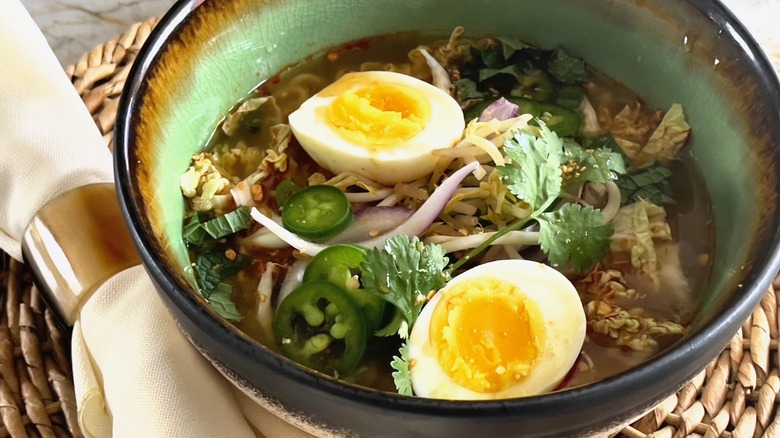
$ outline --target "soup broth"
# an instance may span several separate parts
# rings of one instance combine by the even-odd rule
[[[648,108],[640,96],[561,49],[540,50],[510,38],[464,36],[458,28],[452,35],[404,33],[360,40],[317,54],[263,82],[225,117],[181,181],[187,204],[185,234],[202,294],[223,317],[266,346],[342,380],[377,389],[410,394],[411,388],[403,389],[403,374],[423,360],[404,358],[406,345],[414,342],[415,312],[411,322],[394,302],[374,290],[374,301],[351,295],[360,309],[376,315],[363,314],[367,330],[357,365],[346,367],[344,358],[353,354],[347,313],[328,306],[335,301],[326,294],[304,303],[301,290],[311,267],[312,253],[248,217],[251,209],[285,226],[284,216],[296,195],[313,186],[331,185],[347,195],[352,223],[346,234],[362,219],[370,222],[365,237],[344,240],[357,247],[391,230],[406,227],[408,216],[431,206],[426,203],[455,171],[477,161],[479,169],[464,178],[420,234],[419,248],[445,256],[444,280],[430,290],[416,291],[422,298],[409,304],[423,308],[443,289],[447,279],[496,260],[534,260],[551,265],[573,283],[586,324],[585,339],[560,381],[546,382],[547,390],[574,387],[600,380],[639,365],[684,336],[697,291],[705,289],[709,276],[713,228],[707,192],[684,146],[689,130],[678,105],[664,112]],[[432,171],[397,182],[381,182],[356,170],[332,170],[290,130],[291,115],[350,72],[389,71],[433,83],[453,98],[462,111],[457,141],[411,162],[430,161]],[[540,208],[522,195],[529,184],[512,180],[511,166],[522,166],[507,150],[507,141],[528,155],[523,142],[542,147],[560,139],[565,155],[557,173],[560,189]],[[544,244],[554,225],[566,230],[568,217],[586,211],[591,219],[587,229],[577,228],[566,242]],[[361,291],[372,288],[365,274],[371,262],[348,266],[348,275],[336,285]],[[399,85],[382,96],[386,105],[415,105],[420,95],[415,86]],[[301,336],[328,340],[324,348],[312,341],[297,350],[308,349],[304,360],[284,347]],[[510,242],[475,250],[491,234],[512,227]],[[530,343],[539,353],[530,361],[533,368],[544,356],[545,341],[531,335]],[[446,354],[433,340],[420,350],[444,362]],[[309,327],[327,323],[329,312],[336,312],[328,333],[308,334]],[[339,233],[324,239],[310,238],[318,248],[337,245]],[[335,104],[314,114],[333,125]],[[360,90],[344,109],[375,98]],[[297,299],[289,320],[284,320],[282,301]],[[605,178],[583,179],[582,174],[599,166]],[[372,160],[381,162],[385,146],[371,146]],[[379,260],[384,243],[362,249]],[[584,262],[579,246],[600,255]],[[302,210],[309,213],[328,203],[320,199]],[[532,329],[536,305],[525,300]],[[476,398],[503,398],[480,388]],[[349,114],[349,123],[364,123],[363,114]],[[420,394],[415,395],[450,398],[448,391]],[[599,244],[586,236],[608,232]],[[444,380],[461,383],[456,369]],[[314,130],[316,122],[296,128]],[[315,132],[310,142],[326,138]],[[408,136],[406,123],[397,131]],[[507,391],[508,396],[531,394]],[[522,290],[523,277],[514,284]],[[560,252],[571,256],[561,262]],[[436,60],[440,70],[424,54]]]

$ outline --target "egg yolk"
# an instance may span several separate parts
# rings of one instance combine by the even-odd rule
[[[398,84],[376,84],[353,90],[344,91],[337,96],[327,110],[328,122],[345,138],[355,144],[367,146],[383,146],[396,145],[412,138],[424,129],[431,115],[431,105],[423,94],[409,86]]]
[[[537,305],[512,283],[494,278],[475,278],[452,285],[433,311],[430,329],[430,339],[440,365],[453,381],[464,387],[477,392],[485,393],[501,391],[522,379],[529,373],[545,341],[544,323]]]

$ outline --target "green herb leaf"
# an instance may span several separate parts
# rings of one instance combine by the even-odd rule
[[[480,92],[477,88],[477,84],[473,80],[467,79],[461,79],[453,83],[456,89],[458,99],[462,102],[467,100],[476,99],[480,99],[485,97],[486,93]]]
[[[588,80],[588,76],[585,67],[585,63],[582,59],[574,57],[568,54],[564,49],[559,47],[554,52],[549,61],[548,68],[548,72],[558,80],[565,84],[575,84],[584,82]]]
[[[540,223],[540,244],[552,265],[570,264],[576,269],[585,270],[608,251],[613,230],[612,225],[605,225],[602,213],[590,207],[583,208],[579,205],[565,203],[557,210],[548,213],[544,212],[560,195],[563,183],[561,165],[565,155],[563,151],[564,142],[542,122],[538,120],[541,135],[537,138],[528,132],[518,132],[504,144],[504,151],[512,162],[497,168],[502,181],[513,194],[530,204],[534,211],[528,217],[514,221],[454,263],[451,267],[453,271],[485,249],[492,242],[508,232],[522,228],[529,221],[535,219]],[[608,149],[603,151],[604,156],[584,157],[597,163],[604,173],[603,167],[617,169],[621,167],[619,157],[611,155]],[[567,143],[567,150],[570,158],[577,152],[572,144]],[[608,163],[613,159],[617,161],[613,166]]]
[[[249,264],[249,258],[240,255],[236,260],[232,261],[225,256],[223,252],[218,251],[213,253],[201,254],[197,259],[193,266],[200,293],[212,306],[219,314],[229,320],[237,320],[241,318],[230,297],[232,290],[231,286],[222,281],[233,276]]]
[[[399,350],[400,357],[398,356],[393,356],[393,360],[391,362],[391,366],[395,371],[391,372],[394,382],[399,394],[403,395],[412,396],[413,394],[409,364],[409,349],[407,343],[403,343]]]
[[[595,139],[585,140],[583,143],[583,148],[587,149],[602,150],[600,149],[608,150],[615,154],[610,157],[608,165],[609,169],[616,174],[620,175],[628,173],[626,165],[627,158],[622,149],[617,143],[611,135],[606,135]],[[614,174],[612,179],[615,179]]]
[[[492,79],[500,75],[506,75],[510,76],[514,78],[514,83],[519,82],[522,72],[515,65],[511,65],[501,68],[486,68],[479,71],[479,83],[487,80]]]
[[[217,287],[211,292],[207,298],[207,300],[212,307],[219,315],[227,320],[234,321],[239,321],[242,317],[231,298],[233,288],[229,285],[225,283],[219,283]]]
[[[203,244],[207,235],[206,231],[203,227],[203,221],[206,220],[207,214],[202,212],[196,212],[190,219],[184,227],[182,234],[183,239],[187,242],[193,245],[200,246]]]
[[[294,194],[303,189],[297,185],[292,181],[288,179],[283,179],[277,186],[275,190],[275,199],[277,203],[277,206],[283,206],[288,199]]]
[[[558,89],[555,95],[554,103],[569,110],[577,111],[581,104],[586,94],[585,88],[578,85],[565,85]]]
[[[374,334],[374,336],[381,337],[388,337],[393,336],[398,334],[402,334],[403,326],[407,326],[408,327],[403,315],[398,308],[395,308],[393,314],[392,320],[383,327],[378,330]],[[406,338],[403,335],[402,338]]]
[[[668,181],[672,174],[671,170],[659,164],[655,164],[648,167],[633,171],[619,177],[616,183],[621,190],[622,205],[630,204],[643,199],[658,205],[674,203],[672,196]]]
[[[524,49],[532,47],[519,40],[513,38],[497,37],[498,41],[502,43],[502,52],[505,60],[507,60],[516,52],[522,51]]]
[[[218,286],[222,279],[221,275],[218,271],[221,261],[218,254],[208,254],[199,256],[193,266],[199,288],[204,298],[208,298],[208,294]]]
[[[609,249],[611,236],[613,232],[612,224],[604,224],[603,216],[600,211],[590,207],[583,208],[578,204],[570,204],[566,203],[557,210],[539,215],[541,248],[547,255],[550,262],[553,266],[563,266],[571,262],[572,267],[582,272],[586,270],[603,257]]]
[[[505,66],[504,58],[498,52],[495,47],[490,47],[480,52],[480,57],[483,64],[486,68],[491,69],[499,69]]]
[[[605,148],[611,150],[622,155],[622,150],[615,140],[612,135],[608,134],[594,139],[585,139],[582,144],[584,148],[599,149]]]
[[[248,228],[252,221],[249,208],[245,206],[239,206],[236,210],[210,220],[202,224],[203,229],[215,240]]]
[[[526,132],[518,132],[504,143],[504,152],[511,158],[512,162],[497,168],[500,177],[514,195],[524,200],[535,210],[542,209],[558,196],[561,190],[562,180],[562,174],[561,167],[563,155],[562,147],[563,143],[556,134],[549,130],[543,122],[539,121],[540,129],[540,138]]]
[[[208,270],[216,274],[220,279],[220,281],[234,276],[250,263],[249,257],[240,255],[234,260],[229,259],[220,251],[210,253],[199,256],[196,265],[196,271],[203,271]]]
[[[621,155],[608,149],[585,149],[573,142],[565,142],[564,147],[565,165],[570,169],[563,173],[564,186],[577,186],[585,182],[591,182],[604,183],[613,178],[613,174],[618,173],[625,173],[625,165]]]
[[[439,245],[426,245],[415,236],[411,238],[405,235],[398,235],[388,240],[383,249],[372,249],[367,252],[365,261],[359,266],[362,272],[361,281],[365,290],[380,297],[400,310],[408,324],[410,331],[425,302],[428,293],[442,288],[450,276],[444,269],[449,262],[444,251]]]

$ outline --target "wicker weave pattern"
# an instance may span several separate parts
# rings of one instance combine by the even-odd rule
[[[778,338],[778,299],[775,289],[780,287],[780,276],[764,296],[760,304],[732,339],[728,347],[712,362],[676,394],[671,396],[644,417],[622,432],[628,438],[649,437],[673,437],[702,436],[707,438],[726,437],[742,438],[755,437],[780,437],[780,415],[778,393],[780,389]]]
[[[672,395],[644,417],[622,431],[620,435],[628,438],[653,437],[696,437],[719,438],[780,437],[780,370],[780,353],[778,349],[778,298],[774,288],[780,288],[780,276],[722,354],[676,394]],[[58,327],[23,265],[0,253],[0,298],[3,310],[0,316],[0,437],[82,437],[77,422],[67,332]],[[113,149],[113,129],[119,97],[132,63],[158,19],[154,18],[142,23],[137,23],[117,38],[95,48],[81,58],[77,64],[67,67],[66,72],[91,113],[109,148]]]
[[[139,50],[148,37],[158,18],[152,18],[144,22],[135,24],[117,38],[94,48],[89,52],[83,55],[77,63],[66,68],[66,73],[84,102],[109,147],[113,152],[113,130],[115,122],[119,98],[133,62]]]
[[[82,436],[76,420],[76,404],[72,381],[69,351],[67,345],[67,338],[57,325],[52,314],[31,282],[30,275],[24,268],[22,264],[2,255],[0,281],[5,286],[0,291],[3,295],[4,309],[0,322],[0,413],[3,425],[0,429],[0,436],[27,437],[40,437]]]

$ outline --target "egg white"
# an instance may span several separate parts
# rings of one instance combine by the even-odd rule
[[[432,154],[433,150],[451,147],[461,139],[465,124],[462,111],[458,103],[447,93],[422,80],[396,72],[380,71],[348,73],[306,101],[289,116],[289,124],[298,142],[317,163],[335,173],[350,171],[360,174],[380,183],[390,185],[400,182],[408,182],[430,174],[434,168],[436,159]],[[421,132],[409,139],[396,144],[379,147],[354,143],[341,135],[326,119],[326,110],[338,96],[334,92],[354,91],[363,87],[377,84],[397,84],[409,87],[422,94],[431,106],[431,116]]]
[[[526,260],[499,260],[475,267],[454,278],[427,303],[416,321],[408,341],[411,379],[415,395],[423,397],[458,400],[503,399],[535,395],[553,390],[564,378],[579,356],[585,337],[586,319],[577,291],[569,280],[559,272],[544,264]],[[500,391],[480,393],[461,386],[446,374],[439,363],[429,337],[431,316],[436,305],[446,296],[451,286],[463,281],[481,277],[490,277],[514,284],[526,295],[527,299],[536,303],[542,317],[546,333],[544,344],[539,346],[539,352],[529,373],[511,386]]]

